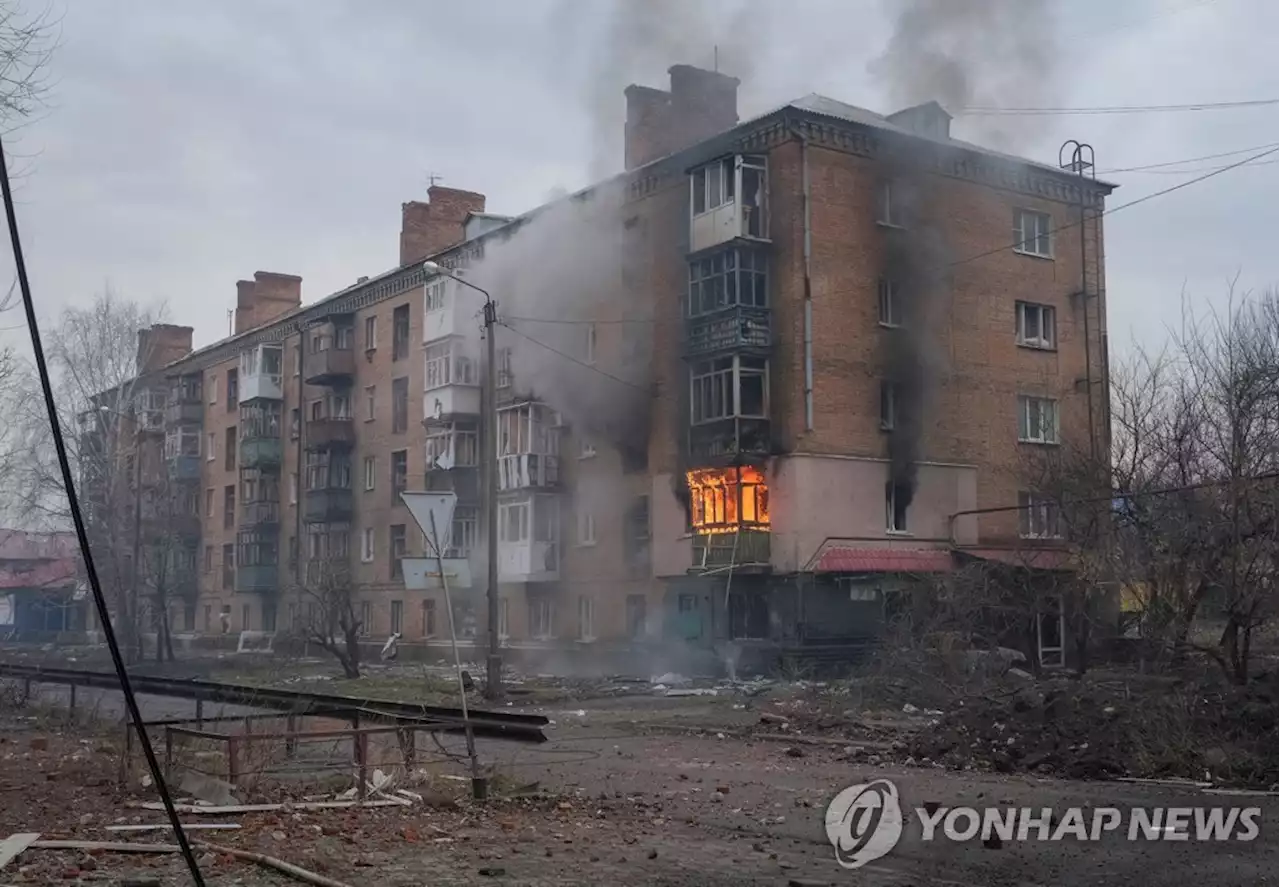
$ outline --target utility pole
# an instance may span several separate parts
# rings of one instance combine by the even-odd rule
[[[487,562],[487,621],[488,649],[486,663],[486,697],[492,700],[502,697],[501,670],[502,661],[499,637],[498,526],[499,463],[498,450],[498,415],[496,399],[496,377],[498,370],[496,355],[497,304],[486,290],[433,261],[425,261],[422,266],[426,275],[443,275],[485,296],[483,316],[486,344],[485,382],[482,407],[482,422]]]
[[[484,313],[487,359],[485,386],[485,412],[483,418],[487,433],[485,437],[487,472],[486,494],[487,546],[487,616],[488,650],[486,676],[486,693],[491,700],[502,696],[501,677],[501,656],[499,644],[498,535],[498,499],[499,477],[498,446],[498,414],[496,400],[496,377],[498,370],[496,358],[496,304],[486,295]]]

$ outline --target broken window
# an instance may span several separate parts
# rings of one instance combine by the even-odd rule
[[[907,532],[907,515],[908,507],[911,497],[911,492],[906,485],[887,482],[885,489],[886,530],[890,532]]]
[[[1055,309],[1051,306],[1037,304],[1026,302],[1016,302],[1016,338],[1017,344],[1030,347],[1049,349],[1054,349],[1056,342]]]
[[[424,311],[429,312],[443,310],[446,306],[446,278],[438,277],[425,284],[424,305]]]
[[[1020,442],[1051,444],[1058,444],[1058,402],[1052,399],[1030,396],[1018,396],[1018,419],[1019,423],[1018,438]]]
[[[744,156],[741,160],[741,194],[742,232],[745,236],[763,238],[768,237],[767,212],[767,179],[766,158],[762,156]]]
[[[1015,252],[1052,259],[1051,224],[1051,217],[1046,213],[1019,209],[1014,211],[1013,228]]]
[[[1019,519],[1019,535],[1024,538],[1056,538],[1060,536],[1059,515],[1057,504],[1053,499],[1021,491],[1018,495]]]
[[[691,420],[694,425],[737,416],[763,418],[767,416],[768,366],[765,359],[735,356],[719,358],[694,364],[691,373]]]
[[[901,311],[898,301],[898,286],[895,280],[881,278],[878,283],[879,311],[878,321],[882,326],[895,327],[901,325]]]
[[[748,307],[767,307],[767,259],[762,251],[746,248],[734,248],[693,261],[690,265],[689,300],[689,316],[694,317],[740,305]]]

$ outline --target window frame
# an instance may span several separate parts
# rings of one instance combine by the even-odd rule
[[[376,485],[376,456],[370,455],[363,458],[364,492],[374,491]]]
[[[730,155],[707,163],[692,172],[690,176],[690,217],[696,218],[732,204],[736,201],[737,184],[737,155]],[[711,175],[711,170],[715,170],[715,176]],[[716,193],[712,194],[713,187]]]
[[[1057,399],[1039,395],[1019,394],[1017,398],[1018,430],[1017,442],[1021,443],[1048,446],[1060,445],[1060,404]],[[1038,416],[1039,436],[1032,436],[1032,421],[1031,411],[1034,404],[1039,411]],[[1045,422],[1045,405],[1049,406],[1048,414],[1051,418],[1051,423],[1047,426]],[[1050,434],[1044,434],[1047,427]]]
[[[579,506],[577,513],[577,524],[576,542],[581,547],[588,547],[595,546],[598,542],[597,527],[594,513]]]
[[[1058,503],[1050,497],[1042,496],[1029,491],[1018,491],[1018,533],[1020,539],[1063,539],[1061,529],[1061,511]],[[1043,532],[1037,532],[1035,527],[1037,514],[1043,528]]]
[[[909,535],[909,504],[903,506],[899,510],[898,503],[903,486],[890,480],[885,483],[885,515],[886,519],[885,532],[891,535]]]
[[[690,425],[705,425],[732,419],[768,419],[770,409],[770,365],[767,358],[758,358],[742,355],[733,355],[706,359],[691,363],[689,373]],[[762,381],[762,408],[759,413],[746,413],[742,411],[742,382],[744,377],[760,377]],[[720,394],[726,403],[723,413],[706,407],[714,405],[717,386],[721,388]],[[726,391],[723,386],[725,378],[728,386]],[[744,366],[744,362],[759,366]],[[699,391],[700,382],[704,390]]]
[[[891,180],[884,180],[877,185],[876,223],[881,226],[892,228],[902,229],[906,228],[903,209],[901,205],[901,183]]]
[[[883,327],[891,329],[897,329],[903,326],[899,305],[898,281],[891,278],[879,278],[877,283],[878,303],[878,324]]]
[[[732,246],[703,255],[688,262],[686,286],[686,318],[693,319],[710,316],[736,308],[765,309],[769,308],[770,265],[767,252],[747,246]],[[751,299],[743,299],[745,293],[753,294]]]
[[[879,426],[881,431],[891,432],[896,429],[898,406],[898,385],[892,381],[882,380],[880,384],[880,405]]]
[[[1050,260],[1055,259],[1052,217],[1050,213],[1018,206],[1014,211],[1014,222],[1013,227],[1015,242],[1013,250],[1017,254]],[[1038,223],[1032,235],[1028,236],[1026,221],[1030,219],[1045,223],[1041,232]],[[1043,240],[1044,250],[1039,249]],[[1030,243],[1035,248],[1029,248]]]
[[[376,350],[377,344],[377,315],[369,315],[364,318],[364,347],[366,351],[371,351]]]
[[[1022,300],[1017,300],[1015,304],[1015,341],[1018,346],[1039,350],[1052,351],[1057,349],[1056,306]],[[1039,317],[1037,322],[1039,333],[1038,337],[1029,337],[1026,332],[1028,314],[1033,311]],[[1046,328],[1049,333],[1048,337],[1045,336]]]
[[[361,563],[372,563],[375,557],[376,543],[376,528],[372,527],[363,528],[361,543]]]

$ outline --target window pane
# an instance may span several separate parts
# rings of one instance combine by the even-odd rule
[[[692,181],[693,211],[695,215],[706,211],[706,174],[705,170],[699,170],[694,173]]]
[[[707,176],[708,208],[714,208],[719,206],[723,202],[722,197],[722,170],[721,165],[717,164],[707,168]]]

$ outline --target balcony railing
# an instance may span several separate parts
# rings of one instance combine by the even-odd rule
[[[474,467],[459,466],[448,470],[437,468],[427,470],[425,477],[425,487],[428,492],[454,492],[460,500],[474,500],[480,497],[480,486],[479,471]]]
[[[737,351],[768,350],[771,346],[771,312],[767,308],[736,306],[716,313],[686,320],[685,354],[689,356],[702,355],[726,351]]]
[[[280,519],[279,512],[280,512],[279,503],[275,501],[250,501],[242,504],[241,525],[246,528],[259,525],[271,525],[278,524]]]
[[[260,564],[258,565],[241,565],[236,567],[236,573],[235,586],[237,591],[248,592],[274,591],[279,587],[278,564]]]
[[[709,534],[695,534],[693,538],[693,570],[697,571],[729,567],[731,563],[735,568],[767,566],[770,561],[770,546],[771,534],[768,530],[756,529],[743,529],[737,532]]]
[[[711,465],[743,456],[754,457],[768,456],[771,452],[772,442],[769,419],[760,418],[732,417],[690,427],[690,452],[694,463]]]
[[[278,467],[282,460],[282,443],[279,437],[259,437],[255,438],[245,438],[240,441],[240,467],[245,468],[261,468]]]
[[[326,386],[348,382],[355,373],[355,352],[351,349],[342,349],[330,348],[325,350],[304,354],[303,371],[304,379],[307,384]]]
[[[304,521],[311,523],[324,523],[350,521],[353,515],[353,494],[350,488],[321,488],[306,491],[304,499]]]
[[[554,455],[534,454],[516,454],[499,457],[499,490],[506,491],[534,488],[547,488],[556,486],[559,482],[559,457]]]
[[[355,430],[353,421],[348,418],[326,418],[310,421],[306,426],[306,449],[313,450],[349,449],[355,444]]]

